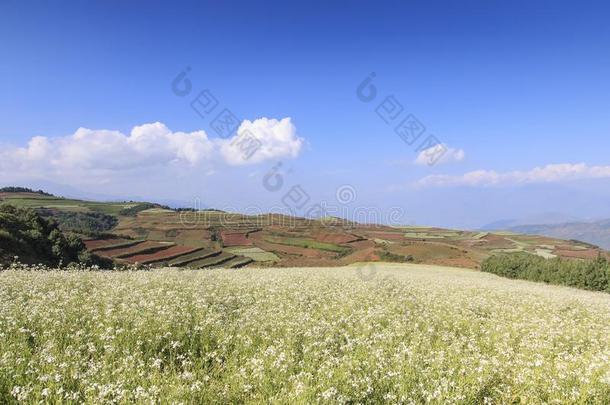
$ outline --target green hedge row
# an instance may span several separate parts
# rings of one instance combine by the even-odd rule
[[[500,255],[491,256],[482,263],[481,270],[501,276],[516,279],[521,279],[561,285],[596,291],[610,292],[610,262],[601,256],[593,260],[574,260],[557,258],[547,259],[535,255],[524,253]]]

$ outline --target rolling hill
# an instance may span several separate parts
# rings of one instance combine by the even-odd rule
[[[240,267],[249,265],[285,267],[294,266],[338,266],[361,262],[405,262],[468,268],[479,268],[482,261],[495,253],[527,253],[549,258],[554,257],[585,259],[608,254],[599,248],[584,243],[545,236],[535,236],[512,232],[476,232],[427,227],[396,227],[360,224],[333,218],[315,220],[272,214],[251,216],[214,210],[199,211],[173,210],[158,204],[131,202],[100,202],[61,198],[41,192],[0,192],[0,203],[32,209],[59,222],[60,229],[80,233],[89,252],[123,263],[200,268],[207,267]]]

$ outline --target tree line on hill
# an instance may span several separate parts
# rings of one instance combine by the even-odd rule
[[[4,266],[16,261],[26,264],[42,264],[55,267],[70,264],[97,265],[105,268],[110,267],[112,263],[96,256],[87,251],[83,242],[79,236],[73,233],[63,233],[55,221],[46,219],[34,210],[25,208],[18,208],[8,204],[0,206],[0,265]]]
[[[592,260],[580,260],[556,258],[548,259],[532,254],[521,253],[515,254],[494,255],[486,259],[481,266],[482,271],[509,278],[549,283],[596,291],[610,292],[610,262],[601,255]]]
[[[35,209],[40,215],[46,219],[51,219],[55,221],[62,232],[72,232],[93,237],[97,237],[117,226],[119,221],[117,217],[99,212],[79,212],[63,211],[44,208]]]
[[[32,189],[23,187],[8,186],[10,187],[6,187],[0,188],[0,192],[11,193],[28,193],[39,194],[45,196],[55,196],[42,190],[38,190],[36,191]]]
[[[122,209],[119,213],[119,215],[126,216],[135,217],[138,213],[146,210],[155,208],[162,209],[171,210],[171,208],[167,206],[153,203],[140,203],[132,207]]]

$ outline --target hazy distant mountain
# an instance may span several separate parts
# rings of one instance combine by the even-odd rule
[[[510,230],[510,228],[534,224],[555,225],[583,221],[583,218],[579,218],[565,214],[556,212],[548,212],[527,216],[520,219],[505,219],[492,222],[481,227],[481,230],[489,231],[498,230]]]
[[[573,239],[591,243],[606,249],[610,249],[610,219],[606,219],[592,222],[573,222],[558,224],[528,225],[522,225],[509,227],[508,230],[521,233],[534,234],[541,235],[563,239]]]

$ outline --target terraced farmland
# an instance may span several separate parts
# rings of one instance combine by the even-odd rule
[[[140,254],[148,254],[163,250],[175,245],[170,242],[164,242],[144,241],[125,247],[119,247],[112,249],[97,251],[98,254],[105,257],[121,259]]]
[[[362,224],[331,218],[316,221],[277,214],[247,215],[217,211],[179,212],[156,207],[125,215],[120,214],[124,208],[137,207],[138,203],[99,203],[42,196],[38,194],[8,193],[0,198],[22,206],[38,207],[59,206],[64,210],[73,210],[79,212],[106,212],[118,216],[118,225],[109,231],[112,235],[84,241],[87,247],[93,253],[127,262],[142,261],[158,266],[163,265],[180,266],[215,265],[217,252],[224,253],[223,260],[232,255],[249,258],[260,265],[273,262],[275,266],[339,266],[361,261],[408,261],[418,263],[477,268],[483,260],[493,254],[527,253],[547,257],[555,256],[577,260],[593,258],[600,254],[607,255],[605,251],[588,244],[575,241],[566,241],[540,236],[522,235],[510,232],[476,232],[416,226],[398,227]]]
[[[164,248],[154,252],[148,253],[143,253],[127,257],[126,260],[131,263],[152,264],[161,263],[165,263],[170,260],[178,258],[184,255],[199,251],[202,248],[195,248],[175,245],[173,246]]]

